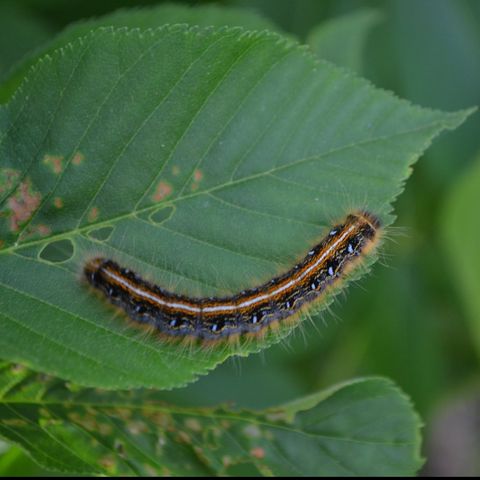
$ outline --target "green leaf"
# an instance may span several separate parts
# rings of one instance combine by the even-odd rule
[[[401,191],[412,164],[440,131],[458,126],[470,112],[446,113],[416,108],[329,64],[318,63],[305,49],[269,33],[245,33],[240,29],[187,29],[178,25],[147,32],[101,29],[42,59],[10,103],[0,111],[0,240],[0,356],[84,385],[117,388],[148,386],[170,388],[185,384],[235,353],[245,355],[278,340],[289,331],[269,335],[263,340],[207,349],[199,344],[186,348],[132,328],[78,280],[85,259],[95,254],[111,257],[168,288],[187,295],[227,295],[261,283],[289,267],[323,236],[333,221],[354,208],[364,208],[376,214],[387,227],[392,221],[391,202]]]
[[[480,217],[478,213],[478,201],[480,189],[480,156],[463,177],[457,181],[448,197],[442,218],[443,243],[450,269],[453,277],[451,282],[462,300],[465,314],[468,319],[476,349],[480,354],[480,298],[478,294],[480,290],[480,252],[478,246],[480,235]]]
[[[4,366],[0,376],[0,387],[4,393],[0,403],[0,435],[24,448],[44,468],[73,473],[119,475],[225,475],[249,471],[255,474],[304,476],[321,475],[413,475],[421,465],[419,420],[406,396],[387,379],[371,378],[354,380],[284,406],[257,412],[232,410],[224,407],[198,409],[177,407],[158,401],[152,392],[120,392],[108,394],[97,391],[69,388],[54,379],[41,378],[17,367]]]
[[[308,37],[307,42],[317,56],[357,72],[361,72],[363,63],[362,58],[367,37],[372,28],[380,22],[381,16],[379,12],[371,9],[360,9],[350,13],[324,22],[311,31]]]
[[[214,5],[206,5],[194,7],[175,4],[163,4],[155,7],[136,9],[124,9],[105,15],[101,17],[74,23],[67,27],[52,40],[44,44],[38,43],[39,47],[28,55],[16,66],[0,88],[0,103],[7,101],[26,75],[29,70],[39,58],[46,54],[50,54],[55,50],[64,46],[78,38],[86,35],[91,31],[97,28],[110,26],[119,27],[138,28],[144,30],[161,26],[167,24],[178,24],[183,23],[191,25],[198,25],[203,27],[214,26],[218,27],[227,26],[240,26],[250,30],[264,30],[279,31],[277,27],[270,21],[260,15],[246,9],[221,7]]]

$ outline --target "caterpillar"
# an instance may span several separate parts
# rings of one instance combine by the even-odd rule
[[[365,255],[375,247],[379,238],[381,224],[376,215],[364,211],[349,214],[344,221],[333,226],[323,240],[311,249],[302,260],[286,272],[255,288],[251,288],[229,297],[192,298],[170,292],[143,279],[128,268],[123,268],[111,259],[96,257],[86,262],[84,269],[84,275],[87,281],[113,304],[119,307],[134,321],[149,326],[170,337],[196,338],[209,341],[247,334],[257,334],[293,316],[303,308],[322,298],[354,268],[361,262]]]

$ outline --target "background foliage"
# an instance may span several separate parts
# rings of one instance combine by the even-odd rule
[[[377,374],[390,377],[410,396],[425,421],[427,471],[431,473],[471,474],[480,472],[475,455],[464,448],[462,457],[454,446],[466,438],[473,453],[478,445],[480,434],[471,427],[472,422],[458,420],[458,405],[463,407],[463,417],[472,418],[479,393],[478,363],[480,350],[478,291],[480,264],[475,240],[479,238],[480,228],[475,211],[479,189],[478,160],[480,115],[476,113],[453,134],[443,135],[418,164],[397,207],[398,218],[396,225],[405,229],[387,244],[387,267],[377,267],[374,275],[362,282],[363,289],[376,294],[367,296],[362,289],[350,289],[347,302],[335,304],[334,315],[325,315],[326,326],[317,331],[307,326],[303,337],[296,336],[286,345],[275,346],[263,354],[225,364],[190,387],[162,394],[162,399],[186,407],[211,406],[233,398],[240,407],[260,409],[285,402],[355,376]],[[309,43],[315,51],[318,38],[331,38],[332,24],[340,22],[345,45],[364,45],[355,55],[345,56],[345,51],[356,52],[352,48],[318,50],[318,54],[360,72],[375,84],[425,107],[455,110],[480,104],[480,7],[475,0],[443,0],[339,1],[233,0],[222,4],[254,8],[289,34]],[[1,4],[0,75],[6,76],[12,64],[39,46],[71,21],[107,12],[133,3],[110,0],[102,2],[47,0],[23,0],[12,7],[6,2]],[[0,462],[3,474],[37,472],[33,466],[28,467],[22,453],[16,447],[6,450]],[[456,431],[457,439],[445,438],[444,424],[450,421],[459,426]]]

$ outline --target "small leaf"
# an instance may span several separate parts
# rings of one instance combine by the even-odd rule
[[[379,12],[371,9],[360,9],[346,15],[328,20],[322,23],[311,31],[308,37],[307,42],[311,47],[314,53],[319,57],[348,68],[357,72],[361,72],[362,68],[362,57],[367,36],[373,27],[381,21],[381,16]]]
[[[353,208],[364,208],[376,214],[386,227],[392,222],[391,203],[401,191],[413,163],[441,130],[458,126],[470,112],[446,113],[416,108],[329,64],[319,63],[303,48],[270,33],[245,33],[240,29],[205,29],[177,26],[148,31],[101,29],[40,60],[11,102],[0,111],[0,356],[84,385],[121,388],[145,386],[169,388],[185,384],[233,354],[245,355],[281,338],[273,333],[262,343],[184,348],[128,327],[126,322],[78,280],[85,259],[97,254],[109,257],[168,288],[190,296],[231,294],[263,282],[288,268],[325,234],[333,219],[341,218]],[[160,207],[168,208],[166,217],[156,215]]]
[[[359,379],[339,385],[289,405],[258,412],[238,411],[219,407],[204,409],[182,408],[164,404],[155,399],[156,394],[145,392],[112,393],[68,388],[52,379],[39,380],[35,374],[11,386],[12,367],[4,366],[0,376],[0,389],[4,383],[11,385],[0,401],[0,435],[20,445],[38,462],[46,468],[72,473],[119,475],[229,475],[247,468],[253,473],[279,476],[412,475],[421,467],[419,420],[407,398],[390,380],[378,378]],[[31,395],[30,386],[44,383],[43,394]]]

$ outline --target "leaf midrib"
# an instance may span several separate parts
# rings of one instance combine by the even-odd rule
[[[282,430],[314,438],[323,438],[333,440],[342,441],[360,444],[382,445],[406,447],[415,445],[415,442],[390,442],[358,439],[352,438],[306,432],[302,430],[277,423],[273,423],[266,421],[261,421],[256,418],[253,413],[247,413],[247,417],[234,413],[224,414],[216,414],[206,413],[199,409],[192,409],[177,407],[172,408],[153,405],[138,405],[125,403],[111,404],[107,403],[85,402],[76,402],[68,401],[64,402],[56,401],[49,401],[41,402],[37,401],[11,400],[4,401],[0,398],[0,405],[6,405],[11,404],[16,406],[23,405],[28,406],[37,405],[40,407],[77,407],[94,408],[99,410],[118,409],[127,409],[141,411],[149,409],[156,413],[162,413],[181,416],[192,417],[194,416],[206,419],[221,420],[229,420],[258,425],[264,427]]]
[[[219,185],[213,186],[212,188],[195,192],[163,202],[166,205],[173,204],[183,200],[189,199],[220,190],[243,183],[308,162],[321,159],[332,154],[360,146],[382,141],[401,136],[413,134],[440,126],[449,127],[445,122],[438,121],[419,127],[403,131],[387,136],[385,135],[369,139],[364,141],[335,148],[323,153],[306,157],[284,165],[274,167],[264,171]],[[93,223],[48,237],[13,245],[0,251],[0,255],[35,245],[71,237],[73,235],[77,235],[94,228],[99,228],[103,226],[107,226],[125,219],[133,218],[138,215],[157,209],[162,204],[161,202],[146,207],[98,222]]]

